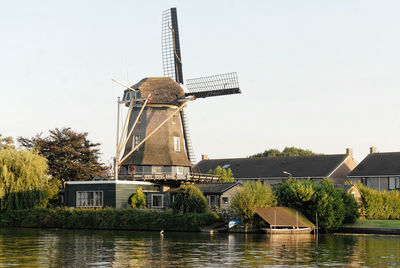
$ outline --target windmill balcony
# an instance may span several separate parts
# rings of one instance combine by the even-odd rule
[[[135,174],[120,174],[119,177],[120,180],[124,180],[147,181],[185,181],[208,182],[216,182],[219,180],[219,176],[217,175],[197,173],[177,174],[165,173],[161,173],[139,172],[141,173],[136,172]]]

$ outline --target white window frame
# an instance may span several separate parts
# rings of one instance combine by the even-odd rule
[[[177,175],[183,175],[184,173],[184,167],[182,166],[178,166],[176,167],[177,171]]]
[[[140,135],[133,135],[133,145],[132,143],[133,147],[132,148],[136,147],[140,142]]]
[[[178,136],[174,136],[174,148],[175,152],[179,152],[181,151],[180,144],[180,137]]]
[[[154,208],[163,208],[163,194],[152,194],[151,197],[151,207]],[[160,197],[161,197],[161,206],[154,206],[153,203],[154,197],[157,197],[155,196]]]
[[[76,194],[76,207],[103,207],[104,201],[104,195],[103,191],[77,191]],[[100,201],[102,202],[96,202],[96,194],[100,194],[101,198]],[[90,196],[88,199],[88,195],[90,195],[90,193],[93,193],[93,200],[90,200]]]

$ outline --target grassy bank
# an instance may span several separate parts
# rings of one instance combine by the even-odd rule
[[[176,214],[171,211],[158,211],[127,209],[114,209],[110,208],[100,209],[80,209],[59,208],[55,209],[36,209],[18,210],[0,211],[0,227],[19,227],[42,228],[57,228],[80,229],[107,229],[130,230],[143,230],[158,231],[162,230],[169,231],[199,231],[200,227],[210,225],[218,221],[216,214],[206,213],[194,213]]]
[[[400,228],[400,220],[371,220],[363,219],[359,219],[353,224],[347,224],[342,226],[345,227],[364,228]]]

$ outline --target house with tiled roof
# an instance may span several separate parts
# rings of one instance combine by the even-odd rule
[[[229,208],[230,206],[233,195],[241,189],[242,185],[237,182],[222,182],[218,183],[198,183],[193,185],[199,188],[207,200],[208,206],[210,207],[225,208]],[[175,201],[174,200],[174,195],[178,192],[178,188],[172,188],[167,191],[170,195],[171,202]]]
[[[371,147],[370,152],[353,171],[348,174],[348,180],[355,182],[361,182],[368,187],[378,190],[400,190],[400,152],[383,152],[385,153],[377,152],[377,147]]]
[[[222,159],[208,159],[205,156],[196,166],[200,173],[204,173],[219,166],[223,168],[231,168],[236,181],[243,183],[249,181],[253,181],[257,180],[269,184],[276,184],[280,183],[290,176],[294,178],[303,179],[309,178],[318,182],[324,178],[329,178],[333,180],[335,184],[343,185],[346,180],[348,174],[355,168],[357,164],[353,158],[353,153],[352,149],[346,149],[346,154],[340,154],[304,156],[282,157],[264,157],[244,158]]]

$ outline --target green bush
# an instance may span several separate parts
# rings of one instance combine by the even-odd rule
[[[359,207],[353,195],[349,194],[346,192],[342,190],[342,197],[344,205],[345,211],[344,217],[343,224],[351,224],[356,222],[360,215],[359,212]]]
[[[114,209],[110,208],[98,209],[78,209],[60,208],[54,209],[36,208],[38,209],[14,210],[5,210],[0,212],[0,227],[19,227],[42,228],[59,228],[82,229],[98,229],[143,230],[152,230],[157,231],[161,230],[170,231],[199,231],[201,226],[208,226],[218,221],[217,216],[212,213],[174,213],[170,210],[166,211],[138,210],[134,209]]]
[[[361,216],[367,219],[385,220],[386,219],[400,219],[400,191],[378,191],[367,187],[361,183],[357,183],[356,185],[360,191],[362,199],[361,212]]]
[[[337,229],[341,224],[354,222],[358,215],[358,207],[353,197],[342,190],[335,188],[332,182],[328,179],[323,179],[320,184],[310,180],[301,181],[289,178],[284,182],[275,190],[275,194],[278,200],[279,205],[297,209],[303,213],[307,218],[316,223],[315,219],[317,214],[319,228],[323,230]]]
[[[257,181],[255,182],[248,182],[244,184],[243,188],[239,191],[232,197],[231,206],[234,211],[243,218],[244,221],[250,221],[254,218],[256,208],[261,208],[268,207],[276,205],[276,200],[273,194],[269,185],[263,185],[261,182]]]
[[[206,212],[207,208],[207,203],[206,199],[200,190],[196,186],[192,185],[180,185],[178,192],[175,197],[175,201],[173,202],[171,206],[175,211],[179,211],[185,213],[202,213]]]
[[[139,187],[135,193],[132,196],[129,201],[131,202],[129,202],[133,208],[144,208],[146,204],[146,200],[145,195],[144,195],[141,187]]]

